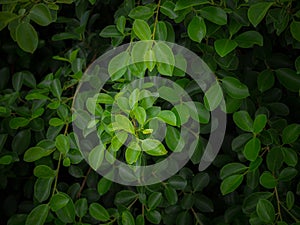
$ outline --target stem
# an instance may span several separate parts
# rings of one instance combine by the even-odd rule
[[[63,154],[61,152],[59,155],[58,164],[56,169],[56,173],[53,189],[52,196],[54,195],[57,188],[58,178],[60,167]],[[64,132],[64,135],[66,135],[68,131],[69,125],[70,124],[66,124]]]
[[[280,203],[281,206],[291,217],[292,218],[294,219],[297,224],[300,220],[295,217],[284,205]]]
[[[83,181],[77,194],[77,198],[80,198],[81,194],[81,192],[82,192],[87,180],[88,176],[91,171],[91,167],[90,166],[85,176]]]
[[[277,188],[276,186],[275,189],[274,189],[277,202],[278,215],[280,220],[281,222],[282,220],[282,218],[280,205],[280,201]]]
[[[160,9],[161,0],[159,0],[157,6],[155,19],[154,24],[152,36],[152,40],[154,40],[156,31],[156,27],[158,22],[159,9]]]
[[[197,223],[195,224],[203,225],[202,221],[199,219],[197,214],[192,207],[191,210],[193,213],[196,219]]]

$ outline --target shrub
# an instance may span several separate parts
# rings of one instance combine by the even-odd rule
[[[1,224],[15,225],[70,224],[121,224],[125,225],[158,224],[218,224],[279,224],[300,225],[300,207],[299,203],[300,187],[299,177],[300,121],[299,117],[300,109],[300,5],[298,1],[288,0],[267,1],[253,0],[157,0],[125,1],[67,0],[46,1],[0,0],[1,59],[0,64],[0,186],[0,212]],[[109,151],[115,157],[130,165],[142,165],[146,163],[160,162],[183,143],[196,148],[189,160],[176,174],[156,184],[137,186],[128,186],[114,182],[95,172],[104,160],[113,160],[104,156],[103,152]],[[80,97],[76,91],[86,70],[92,72],[94,61],[109,49],[113,49],[126,43],[132,43],[132,53],[124,51],[109,61],[108,70],[110,77],[102,92],[89,98],[83,95],[85,106],[95,116],[76,110],[73,100]],[[206,90],[202,91],[193,78],[181,70],[172,66],[176,62],[184,67],[191,66],[179,55],[173,55],[172,48],[166,42],[181,45],[200,56],[215,76],[215,82]],[[218,127],[211,113],[218,107],[227,113],[227,128],[221,150],[209,167],[203,171],[198,170],[212,128]],[[77,132],[72,128],[81,126],[78,122],[83,122],[83,127],[96,128],[102,142],[87,154],[80,152]],[[149,88],[121,89],[134,80],[143,77],[167,78],[173,85],[162,83],[161,88],[152,87],[151,80]],[[192,120],[200,126],[200,135],[194,143],[180,136],[180,129],[188,126]],[[150,47],[145,44],[149,61],[142,63],[129,62],[134,58],[134,46],[152,39]],[[184,90],[196,104],[197,111],[191,109],[190,104],[180,104],[177,100],[183,98],[178,90]],[[166,140],[159,140],[161,123],[166,123]],[[223,94],[226,107],[221,107]],[[89,129],[83,131],[83,136],[88,136]],[[164,97],[157,100],[155,92]],[[159,57],[171,64],[159,62]],[[89,85],[97,84],[97,80],[93,80]],[[127,141],[129,148],[122,145]],[[138,97],[142,94],[147,100]]]

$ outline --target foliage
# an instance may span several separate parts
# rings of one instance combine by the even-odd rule
[[[269,1],[251,0],[143,0],[139,1],[95,0],[58,0],[54,1],[0,0],[1,7],[0,18],[1,37],[0,86],[0,213],[1,223],[10,225],[75,224],[121,224],[125,225],[158,224],[217,224],[281,224],[300,225],[299,182],[300,114],[300,1],[286,0]],[[125,51],[110,61],[109,71],[111,79],[106,91],[89,100],[86,106],[97,104],[95,120],[85,121],[92,127],[97,126],[103,135],[104,145],[92,150],[89,156],[90,167],[83,158],[78,148],[72,126],[72,103],[76,88],[87,66],[108,49],[137,40],[159,40],[177,43],[195,52],[205,61],[216,76],[219,85],[214,85],[204,94],[185,73],[159,60],[167,58],[171,64],[179,58],[171,53],[169,48],[157,42],[146,51],[148,59],[157,59],[156,63],[129,64],[130,57]],[[104,147],[129,164],[139,164],[144,160],[159,161],[175,149],[181,142],[178,129],[189,120],[195,120],[201,124],[201,136],[196,150],[188,164],[175,175],[158,184],[138,187],[127,187],[110,181],[95,172],[101,162],[101,151]],[[226,134],[221,151],[208,170],[199,172],[198,167],[208,136],[207,132],[213,124],[209,113],[220,104],[222,92],[220,86],[225,96],[228,122]],[[125,91],[121,88],[134,78],[128,75],[128,70],[137,77],[161,75],[175,82],[196,101],[197,113],[193,112],[188,105],[180,105],[174,95],[179,94],[170,89],[152,90],[150,86],[148,92],[137,89]],[[161,121],[167,124],[167,136],[163,143],[154,136]],[[120,113],[111,118],[111,104],[115,102]],[[123,148],[128,136],[135,136],[128,148]],[[154,95],[155,91],[164,96],[166,101],[161,101]],[[139,99],[141,95],[150,101]],[[175,102],[172,108],[167,102]]]

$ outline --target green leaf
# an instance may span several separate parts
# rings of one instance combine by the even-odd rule
[[[277,181],[273,175],[268,171],[264,171],[260,177],[260,184],[264,187],[270,189],[272,189],[276,187],[277,185]]]
[[[225,56],[234,50],[238,45],[234,40],[226,39],[219,39],[215,41],[214,44],[215,49],[219,56],[223,57]]]
[[[160,212],[156,210],[154,210],[147,212],[146,215],[147,220],[153,224],[160,224],[161,220],[161,214]]]
[[[260,133],[261,132],[262,132],[265,127],[267,123],[267,118],[265,114],[260,114],[256,116],[253,124],[253,132],[256,134]]]
[[[91,151],[88,156],[88,161],[91,167],[95,170],[96,170],[101,166],[104,156],[105,150],[103,145],[101,144],[97,145],[99,146],[94,147]]]
[[[80,198],[82,199],[78,199],[75,204],[75,207],[76,215],[80,218],[84,217],[87,213],[88,209],[88,203],[86,198]]]
[[[159,40],[166,41],[168,33],[166,32],[168,32],[167,28],[166,23],[162,21],[158,21],[158,24],[157,22],[156,27],[155,40]]]
[[[288,168],[284,168],[280,173],[278,179],[281,181],[286,182],[290,181],[295,177],[297,176],[298,172],[298,170],[294,168],[290,167],[286,167]]]
[[[176,5],[174,10],[177,11],[185,9],[191,7],[195,6],[209,3],[209,1],[207,0],[180,0],[176,2]]]
[[[253,121],[250,116],[248,112],[246,111],[238,111],[233,114],[233,119],[235,123],[238,127],[244,131],[248,132],[252,132],[253,130]]]
[[[257,204],[260,199],[267,199],[273,196],[273,193],[267,192],[254,192],[245,197],[245,198],[243,202],[243,212],[247,214],[250,214],[254,212],[256,208]]]
[[[159,140],[153,139],[146,139],[142,141],[142,150],[146,152],[148,154],[154,156],[161,156],[167,154],[167,151],[164,146]]]
[[[147,68],[150,72],[153,71],[153,70],[155,67],[156,60],[154,51],[151,49],[149,49],[149,50],[145,52],[144,59],[144,63],[145,63]]]
[[[135,221],[133,216],[130,211],[126,210],[122,212],[122,217],[121,215],[122,220],[122,224],[125,225],[135,225]]]
[[[110,216],[106,209],[101,205],[97,203],[92,203],[89,208],[89,212],[91,216],[97,220],[101,221],[102,222],[108,221],[110,217]]]
[[[248,10],[248,18],[252,25],[255,27],[262,21],[270,7],[275,3],[272,2],[261,2],[251,5],[249,9]]]
[[[143,20],[139,19],[136,19],[133,23],[133,31],[137,37],[141,40],[151,40],[151,31],[149,26],[148,23]]]
[[[111,81],[115,81],[119,79],[123,76],[127,69],[128,63],[129,65],[130,56],[128,52],[129,51],[125,51],[120,53],[111,59],[108,65],[108,72],[111,77]]]
[[[135,133],[135,129],[131,121],[125,116],[121,114],[117,114],[119,115],[115,115],[115,124],[113,124],[114,128],[117,129],[121,129],[130,133],[133,134]]]
[[[203,18],[199,17],[200,16],[195,16],[190,22],[188,26],[188,35],[190,39],[196,42],[201,43],[202,39],[205,37],[206,33],[206,26],[204,21]]]
[[[179,101],[180,101],[180,98],[181,100],[179,93],[178,95],[178,90],[176,90],[170,87],[164,86],[163,86],[158,89],[159,95],[159,97],[171,103],[175,103]]]
[[[76,216],[74,203],[73,203],[72,199],[70,199],[66,206],[62,208],[57,211],[56,210],[56,214],[59,219],[60,220],[66,224],[68,223],[75,224],[75,216]]]
[[[47,26],[48,25],[52,22],[52,18],[51,13],[47,5],[46,5],[42,3],[38,3],[40,4],[35,4],[31,9],[29,13],[31,19],[39,25],[43,26]]]
[[[142,127],[146,121],[146,117],[147,117],[145,109],[142,107],[138,106],[134,108],[133,111],[132,111],[135,118]]]
[[[174,205],[176,204],[178,200],[178,196],[176,190],[170,186],[168,184],[166,187],[165,185],[164,194],[167,200],[170,205]]]
[[[51,84],[50,87],[50,89],[53,95],[59,99],[61,98],[62,90],[61,83],[59,79],[54,79]]]
[[[131,93],[129,97],[129,101],[128,102],[131,109],[132,109],[137,105],[139,98],[139,89],[137,88],[135,89],[131,92]]]
[[[21,22],[23,23],[19,23],[16,29],[16,40],[21,49],[26,52],[32,53],[37,49],[38,43],[38,36],[36,31],[32,25],[26,22]]]
[[[126,18],[125,16],[121,16],[119,17],[118,18],[116,24],[116,26],[119,32],[121,32],[123,34],[125,29],[126,23]]]
[[[214,23],[219,25],[223,25],[227,24],[227,15],[225,11],[222,8],[213,6],[206,6],[208,7],[201,8],[199,11],[200,15],[204,18]]]
[[[298,21],[293,20],[290,25],[290,31],[294,39],[295,39],[300,42],[300,22]]]
[[[284,159],[283,159],[285,163],[289,166],[294,167],[297,165],[298,161],[298,157],[296,151],[292,149],[288,148],[283,148]]]
[[[175,176],[170,177],[168,181],[168,183],[169,183],[171,187],[175,188],[177,190],[183,190],[187,185],[187,180],[182,177],[183,176],[177,175],[173,175]]]
[[[148,206],[149,210],[153,210],[154,209],[161,203],[163,198],[162,199],[162,194],[159,192],[155,192],[151,193],[148,199]]]
[[[97,190],[99,194],[99,195],[103,196],[102,195],[106,194],[109,190],[112,184],[112,181],[107,179],[104,177],[102,177],[99,181],[97,185]]]
[[[42,202],[48,199],[50,195],[51,188],[54,178],[52,177],[50,178],[38,178],[35,183],[34,186],[34,196],[38,202]]]
[[[128,133],[124,131],[120,131],[122,132],[117,132],[115,136],[112,138],[111,143],[111,150],[114,151],[118,151],[125,142],[126,141],[128,137]]]
[[[43,225],[45,223],[49,210],[49,205],[47,204],[41,204],[33,209],[29,214],[26,220],[26,221],[25,225]]]
[[[70,199],[66,194],[62,193],[57,193],[59,194],[56,194],[52,196],[49,205],[50,203],[50,206],[51,210],[55,212],[62,208],[66,206],[70,200]]]
[[[220,173],[220,177],[222,180],[225,179],[230,176],[236,174],[240,174],[244,172],[248,169],[248,167],[241,163],[234,162],[232,163],[227,164],[221,169]]]
[[[259,33],[256,31],[247,31],[237,36],[234,40],[238,45],[239,47],[244,48],[252,48],[255,44],[259,46],[263,46],[263,36]]]
[[[152,17],[154,13],[153,9],[149,8],[151,7],[143,6],[138,6],[134,8],[130,11],[130,12],[128,16],[133,19],[138,19],[147,20]]]
[[[222,79],[222,86],[229,96],[235,99],[243,99],[249,96],[249,91],[247,86],[239,81],[238,79],[233,77],[228,76]]]
[[[273,222],[275,219],[275,211],[273,206],[271,202],[265,199],[260,199],[257,204],[256,208],[256,212],[259,218],[264,222],[269,223],[273,223]]]
[[[174,3],[170,1],[167,1],[163,3],[160,8],[160,12],[165,15],[169,17],[170,19],[174,19],[178,17],[178,14],[174,11],[175,7],[175,4]]]
[[[210,177],[209,177],[208,173],[200,172],[202,173],[199,173],[195,176],[193,177],[192,181],[192,185],[194,192],[198,191],[202,191],[205,187],[207,187],[210,181]]]
[[[12,78],[12,84],[15,91],[19,92],[23,84],[24,78],[24,74],[20,72],[15,74],[14,74]]]
[[[36,177],[41,178],[46,178],[55,177],[56,173],[56,171],[55,171],[49,167],[45,165],[39,165],[35,167],[33,172]]]
[[[300,75],[296,73],[297,72],[288,68],[281,68],[283,69],[278,69],[275,71],[278,79],[283,86],[289,90],[293,92],[298,92],[300,89]]]
[[[221,88],[218,82],[215,83],[209,87],[209,88],[205,93],[204,100],[204,104],[207,110],[212,111],[216,109],[220,104],[222,101],[223,97],[223,93]]]
[[[275,82],[275,78],[273,73],[272,70],[268,69],[263,71],[262,71],[257,78],[257,82],[258,88],[260,92],[264,92],[268,90],[273,87],[273,86]]]
[[[120,33],[115,25],[109,25],[102,29],[102,30],[99,35],[102,37],[107,38],[117,38],[122,37],[122,34]]]
[[[232,192],[238,188],[242,182],[243,180],[243,175],[239,175],[241,174],[237,175],[232,175],[226,178],[222,181],[221,186],[220,188],[223,195],[225,195]]]
[[[58,118],[54,118],[56,117],[52,118],[49,120],[49,124],[50,126],[54,126],[55,127],[64,125],[66,123],[64,121]]]
[[[55,140],[55,145],[58,150],[63,154],[66,155],[68,152],[70,148],[70,142],[68,137],[62,134],[61,134],[57,136]]]
[[[259,139],[255,137],[252,138],[252,139],[248,141],[244,148],[244,149],[243,153],[246,159],[250,161],[255,161],[258,156],[261,149],[261,143]]]
[[[125,157],[126,161],[128,164],[132,164],[136,162],[137,162],[138,159],[141,153],[141,149],[139,144],[137,142],[133,141],[131,141],[128,146],[128,147],[125,152]]]
[[[266,160],[267,166],[270,171],[275,172],[282,166],[284,158],[284,155],[281,147],[273,147],[267,154]]]
[[[300,125],[293,123],[295,124],[291,124],[285,127],[282,133],[282,138],[283,144],[291,144],[295,142],[299,137],[300,133]]]
[[[179,130],[174,127],[170,126],[167,126],[167,131],[165,139],[167,145],[169,149],[173,151],[177,151],[180,152],[184,147],[185,143],[183,139],[180,135],[180,134]]]
[[[293,192],[292,191],[288,191],[286,195],[286,203],[288,210],[291,210],[293,208],[295,201],[295,197]]]
[[[0,158],[0,165],[8,165],[12,163],[13,161],[13,157],[10,155],[5,155],[1,157]]]
[[[157,69],[160,74],[168,76],[172,76],[173,74],[174,67],[175,63],[175,58],[171,48],[165,43],[163,42],[158,42],[154,45],[153,50],[155,54]]]
[[[6,27],[7,25],[8,24],[14,20],[18,18],[18,15],[15,14],[11,12],[2,11],[1,13],[0,11],[0,31]]]
[[[99,93],[97,96],[97,103],[104,104],[113,104],[114,102],[113,96],[112,98],[109,94],[101,93]]]
[[[119,191],[116,195],[114,200],[114,204],[117,206],[122,205],[128,205],[137,198],[138,194],[130,190],[123,190]]]
[[[175,114],[172,111],[168,110],[162,110],[162,112],[161,110],[157,116],[157,118],[158,118],[168,124],[174,126],[176,126],[177,122],[176,124],[176,118]]]
[[[28,162],[32,162],[37,160],[48,155],[52,153],[53,152],[52,148],[51,150],[45,150],[44,148],[40,147],[33,147],[29,148],[25,153],[24,156],[24,161]]]
[[[22,117],[15,117],[17,118],[12,118],[9,122],[9,124],[10,128],[15,129],[19,129],[20,127],[24,127],[28,125],[30,121],[29,119]]]

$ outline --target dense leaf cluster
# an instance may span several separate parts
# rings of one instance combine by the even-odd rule
[[[11,225],[113,224],[132,225],[153,224],[182,225],[237,225],[300,224],[300,184],[299,180],[300,126],[300,2],[296,0],[147,0],[37,0],[0,0],[0,171],[0,223]],[[162,182],[148,186],[130,187],[115,183],[99,175],[96,171],[105,160],[110,162],[117,158],[130,165],[142,165],[160,161],[173,152],[181,151],[186,144],[197,146],[189,162],[177,174]],[[110,79],[102,92],[87,99],[85,103],[86,111],[74,111],[73,104],[76,89],[85,71],[94,60],[108,49],[141,40],[149,41],[138,47],[145,51],[135,51],[136,43],[130,51],[125,51],[112,58],[108,66]],[[215,75],[216,81],[208,90],[202,91],[184,70],[188,64],[179,54],[173,54],[171,47],[160,40],[176,43],[193,51],[203,59]],[[227,114],[228,123],[222,149],[212,164],[204,171],[197,170],[207,142],[211,128],[217,127],[216,121],[211,119],[211,112],[221,105],[224,94],[226,107],[221,107]],[[82,133],[87,136],[92,128],[97,128],[101,143],[85,155],[80,152],[72,126],[72,121],[78,127],[88,127]],[[127,90],[121,89],[136,78],[157,76],[166,78],[177,84],[172,87],[167,85],[157,88],[150,82],[141,88]],[[200,135],[196,144],[182,138],[179,129],[192,121],[200,124]],[[182,102],[184,93],[188,93],[195,104],[196,111],[188,101]],[[164,140],[159,139],[161,123],[166,127]],[[172,66],[175,62],[181,65],[179,69]],[[138,63],[141,57],[145,59],[145,63]],[[76,118],[81,118],[81,123],[76,123]]]

